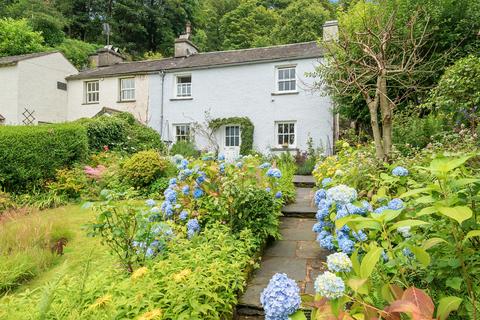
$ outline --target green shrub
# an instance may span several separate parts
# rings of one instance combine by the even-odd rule
[[[161,151],[165,148],[158,132],[155,130],[139,123],[135,123],[135,124],[129,127],[127,131],[127,140],[124,147],[124,150],[130,153],[139,152],[137,151],[153,149]]]
[[[85,159],[88,152],[88,143],[86,131],[82,126],[75,124],[62,124],[58,125],[32,126],[8,126],[0,127],[0,186],[4,187],[7,191],[14,191],[25,190],[28,186],[37,185],[43,180],[53,178],[57,169]]]
[[[149,185],[164,174],[166,169],[168,166],[168,162],[166,159],[162,159],[158,152],[153,150],[148,150],[146,151],[141,151],[135,154],[123,163],[122,172],[123,177],[134,187],[145,187]]]
[[[271,236],[274,237],[279,237],[278,228],[279,224],[278,215],[279,209],[277,204],[271,194],[264,189],[253,186],[249,186],[245,188],[239,188],[237,195],[233,201],[231,210],[232,216],[232,229],[237,232],[247,229],[251,230],[260,240],[264,240]]]
[[[437,115],[431,114],[424,117],[420,117],[416,114],[399,113],[395,118],[393,132],[393,141],[398,150],[405,155],[411,154],[416,150],[424,148],[430,143],[436,141],[436,136],[444,131],[444,119]]]
[[[162,195],[164,191],[168,188],[169,184],[169,178],[165,177],[161,177],[154,181],[150,186],[149,190],[150,194],[153,194],[158,196]]]
[[[170,154],[173,155],[179,154],[185,157],[190,157],[195,158],[199,156],[200,152],[198,151],[193,143],[188,141],[179,141],[172,145],[172,146],[170,150]]]

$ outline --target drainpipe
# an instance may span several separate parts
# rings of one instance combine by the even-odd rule
[[[159,73],[159,74],[161,77],[161,103],[160,107],[161,111],[160,122],[160,135],[163,140],[163,135],[164,117],[164,87],[165,77],[165,73],[162,69]]]

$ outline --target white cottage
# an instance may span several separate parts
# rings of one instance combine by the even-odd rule
[[[175,57],[149,61],[110,63],[117,60],[118,56],[113,50],[105,49],[94,57],[98,67],[68,77],[68,119],[73,120],[83,117],[92,117],[106,108],[131,112],[141,121],[158,130],[165,141],[172,143],[181,140],[193,140],[199,148],[205,149],[217,144],[221,153],[235,155],[240,151],[242,126],[238,123],[225,123],[209,138],[198,126],[205,123],[207,114],[210,119],[222,118],[247,117],[254,125],[253,148],[263,153],[272,153],[288,150],[293,152],[307,150],[307,140],[312,139],[314,147],[323,147],[327,152],[331,149],[334,125],[331,100],[313,89],[313,79],[305,75],[314,70],[322,56],[322,50],[315,42],[311,42],[251,49],[201,53],[190,40],[188,32],[175,41]],[[337,23],[327,23],[325,35],[335,34]]]
[[[68,75],[77,74],[78,70],[59,52],[44,52],[16,56],[0,57],[0,124],[32,124],[67,121],[67,83],[65,79]]]

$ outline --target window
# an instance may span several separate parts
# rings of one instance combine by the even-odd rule
[[[179,97],[191,97],[192,79],[191,75],[187,75],[183,76],[177,76],[176,81],[176,96]]]
[[[189,141],[191,140],[190,125],[188,124],[177,124],[179,125],[175,125],[176,141]]]
[[[278,75],[277,79],[278,83],[278,92],[283,92],[296,91],[296,68],[294,67],[282,67],[284,68],[279,68],[277,69]]]
[[[240,126],[236,125],[225,126],[225,146],[228,147],[236,147],[240,146]]]
[[[85,83],[85,89],[86,94],[85,101],[87,103],[98,103],[99,101],[99,81],[89,81]]]
[[[279,122],[276,124],[277,128],[277,135],[278,145],[283,147],[284,146],[295,146],[296,142],[295,127],[295,122]]]
[[[57,89],[67,91],[67,84],[63,82],[58,82],[57,80]]]
[[[131,101],[135,100],[135,78],[123,78],[125,79],[120,79],[120,101]]]

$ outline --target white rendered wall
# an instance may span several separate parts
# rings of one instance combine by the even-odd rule
[[[175,141],[174,124],[197,122],[201,123],[205,121],[205,111],[209,111],[211,118],[219,118],[241,116],[250,118],[254,125],[254,149],[264,153],[273,153],[272,149],[278,148],[275,121],[296,121],[296,147],[301,150],[307,150],[307,138],[311,136],[315,147],[331,148],[332,127],[331,100],[327,97],[321,96],[319,92],[312,90],[313,79],[305,76],[305,72],[312,72],[318,62],[314,59],[304,59],[270,63],[255,64],[177,72],[180,74],[192,74],[192,100],[175,100],[175,78],[178,73],[167,73],[165,77],[164,116],[164,139]],[[272,95],[276,90],[276,66],[296,65],[297,83],[298,94],[278,95]],[[155,129],[160,130],[160,103],[158,95],[150,102],[151,116],[150,123]],[[198,147],[203,149],[208,147],[207,141],[200,136],[196,136],[195,141]],[[224,144],[223,138],[224,133],[221,129],[216,136],[221,148]],[[160,76],[155,75],[149,77],[159,77],[156,82],[160,83]]]
[[[7,124],[17,124],[19,120],[18,113],[18,107],[17,103],[18,97],[18,70],[17,66],[10,66],[6,67],[0,67],[0,113],[6,119],[4,123]]]
[[[67,118],[70,121],[85,117],[91,118],[105,107],[112,108],[121,111],[127,111],[133,114],[137,119],[143,123],[149,123],[149,108],[148,104],[149,98],[149,80],[148,75],[137,75],[135,78],[135,101],[131,102],[121,102],[119,98],[120,90],[120,77],[97,78],[82,80],[69,80],[68,83],[69,88],[68,93],[68,113]],[[99,102],[92,104],[86,104],[85,99],[84,82],[98,79],[99,83]]]
[[[78,73],[77,69],[60,53],[55,53],[18,62],[18,106],[19,124],[23,118],[22,113],[25,109],[34,110],[35,123],[42,122],[63,122],[67,120],[67,91],[63,90],[57,89],[57,82],[67,83],[65,79],[68,75]]]

